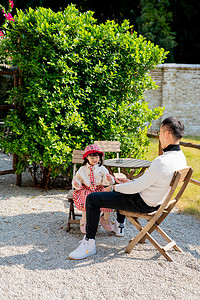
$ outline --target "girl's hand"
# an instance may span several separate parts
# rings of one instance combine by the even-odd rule
[[[108,181],[112,181],[112,178],[114,178],[112,175],[108,174],[106,174],[106,177]]]
[[[110,174],[106,174],[107,179],[108,181],[112,181],[113,178],[114,180],[114,182],[119,183],[121,183],[121,181],[115,177]]]
[[[74,182],[74,187],[78,189],[82,188],[81,187],[77,182]]]

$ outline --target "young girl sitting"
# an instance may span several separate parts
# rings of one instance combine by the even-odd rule
[[[103,161],[102,158],[104,153],[100,149],[96,144],[91,144],[93,145],[88,145],[85,149],[83,156],[84,161],[82,166],[80,168],[76,173],[72,181],[72,186],[76,189],[73,193],[73,198],[75,205],[77,209],[82,211],[82,217],[80,221],[80,229],[82,233],[86,233],[86,198],[90,193],[95,192],[101,192],[105,190],[105,186],[107,186],[114,183],[114,177],[110,176],[108,170],[102,165]],[[104,215],[100,218],[100,222],[104,229],[108,231],[113,231],[113,226],[109,219],[112,209],[100,208]]]

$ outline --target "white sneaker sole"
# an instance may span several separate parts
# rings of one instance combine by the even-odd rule
[[[96,254],[96,248],[94,251],[87,253],[83,256],[78,258],[74,257],[70,257],[70,256],[69,254],[68,259],[73,260],[81,260],[86,258],[92,255]]]
[[[112,232],[115,233],[116,238],[117,237],[123,237],[124,235],[125,234],[121,235],[117,234],[116,233],[115,231]]]

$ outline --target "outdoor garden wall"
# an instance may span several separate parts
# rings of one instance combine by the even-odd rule
[[[185,126],[185,134],[190,135],[188,134],[200,136],[200,64],[197,65],[193,64],[163,64],[158,66],[156,69],[151,71],[150,73],[153,79],[159,87],[157,90],[150,90],[145,93],[145,100],[149,103],[149,107],[153,108],[158,106],[165,107],[165,109],[162,118],[154,122],[151,128],[151,132],[157,131],[159,127],[161,122],[165,117],[170,116],[174,116],[178,118],[184,122]]]

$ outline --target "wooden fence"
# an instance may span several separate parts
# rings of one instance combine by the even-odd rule
[[[184,142],[180,141],[180,145],[186,147],[190,148],[194,148],[200,150],[200,145],[198,144]],[[149,133],[146,135],[150,138],[160,139],[159,138],[159,136],[157,134]],[[200,186],[200,181],[196,180],[191,178],[190,181],[190,182],[199,186]],[[161,145],[159,140],[158,151],[159,155],[163,154],[162,153],[162,150]]]

